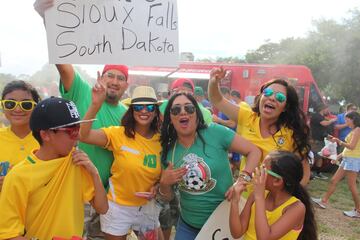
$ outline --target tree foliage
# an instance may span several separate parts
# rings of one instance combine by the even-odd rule
[[[310,68],[319,86],[327,96],[341,100],[345,100],[348,102],[354,102],[360,105],[360,99],[358,95],[360,91],[360,14],[360,10],[356,9],[349,12],[348,17],[339,22],[332,20],[320,19],[313,22],[314,30],[310,31],[305,38],[290,38],[284,39],[277,43],[267,41],[256,50],[249,51],[245,56],[246,62],[253,63],[276,64],[290,64],[305,65]]]

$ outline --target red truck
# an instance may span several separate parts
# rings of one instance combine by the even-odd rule
[[[257,64],[233,64],[194,62],[181,62],[178,68],[158,67],[131,67],[129,72],[130,76],[130,83],[138,85],[150,85],[158,92],[167,92],[169,83],[176,78],[189,78],[193,80],[195,85],[203,87],[206,92],[211,69],[215,67],[222,67],[228,71],[227,78],[222,80],[221,85],[229,87],[232,90],[239,90],[244,101],[252,104],[255,96],[259,93],[259,89],[262,84],[267,81],[274,78],[285,78],[295,86],[299,95],[300,103],[305,113],[313,111],[315,106],[324,100],[314,79],[309,68],[305,66],[297,65],[279,65]]]

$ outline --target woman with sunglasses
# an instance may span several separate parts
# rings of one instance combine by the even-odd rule
[[[114,160],[111,170],[111,176],[109,180],[109,188],[108,193],[109,209],[106,215],[100,215],[101,229],[105,234],[105,239],[126,239],[129,230],[140,231],[143,222],[149,219],[153,222],[153,229],[159,230],[158,216],[159,212],[150,200],[156,195],[155,186],[159,180],[161,172],[160,157],[161,148],[159,130],[160,123],[158,102],[153,88],[144,86],[135,87],[129,108],[121,120],[121,126],[116,126],[99,129],[91,129],[91,123],[87,123],[81,124],[80,133],[80,140],[86,143],[103,147],[113,152]],[[94,118],[99,110],[105,98],[106,86],[99,81],[92,90],[92,102],[83,120]]]
[[[173,186],[179,188],[180,198],[180,218],[178,222],[175,239],[180,240],[186,239],[188,240],[195,239],[200,230],[212,213],[223,200],[228,189],[232,186],[233,182],[228,156],[228,151],[237,152],[247,156],[249,161],[245,167],[247,171],[252,172],[258,164],[261,156],[260,150],[253,144],[238,135],[232,130],[217,124],[205,124],[201,111],[195,99],[191,94],[185,93],[177,93],[170,98],[164,114],[164,119],[161,131],[161,136],[162,154],[161,158],[163,166],[168,166],[163,172],[160,181],[159,194],[165,196],[168,200],[173,194]]]
[[[40,101],[40,97],[36,89],[26,82],[20,80],[16,80],[8,83],[4,88],[2,93],[1,104],[2,110],[6,118],[9,122],[10,126],[2,128],[0,128],[0,162],[2,170],[0,173],[0,192],[2,186],[3,180],[9,167],[13,166],[25,159],[32,149],[39,147],[38,143],[32,135],[29,124],[31,114],[36,104]]]
[[[229,118],[237,123],[237,132],[242,136],[256,145],[262,150],[262,160],[270,151],[277,150],[291,151],[301,157],[303,166],[304,175],[301,183],[303,186],[307,184],[310,178],[310,169],[307,157],[310,149],[309,140],[309,128],[306,123],[305,115],[299,106],[298,96],[295,88],[286,81],[282,79],[274,79],[262,85],[259,94],[255,97],[255,101],[252,109],[247,109],[231,103],[222,96],[219,91],[219,83],[225,76],[225,70],[221,68],[215,68],[210,72],[209,89],[209,98],[215,107],[224,113]],[[243,171],[241,176],[249,175],[252,173],[245,171],[243,167],[247,160],[244,157],[239,170]]]
[[[241,197],[241,193],[246,190],[246,185],[250,183],[241,180],[237,182],[234,188],[235,190],[231,200],[230,217],[229,219],[231,235],[236,239],[242,236],[244,240],[265,239],[294,240],[297,239],[309,239],[314,240],[318,239],[314,212],[309,195],[304,187],[300,183],[303,173],[301,160],[294,153],[283,151],[274,151],[265,157],[263,165],[255,170],[251,184],[254,186],[254,192],[249,197],[242,211],[239,213],[239,204]]]

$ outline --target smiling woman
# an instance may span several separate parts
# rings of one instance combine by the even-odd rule
[[[299,100],[295,88],[283,79],[275,79],[263,84],[256,98],[252,109],[247,109],[231,103],[224,98],[220,93],[218,87],[219,82],[225,77],[225,70],[220,68],[216,68],[211,71],[209,85],[209,97],[214,106],[226,114],[226,116],[237,123],[237,132],[260,148],[264,157],[270,152],[276,150],[286,150],[294,153],[301,157],[303,166],[304,175],[301,184],[306,185],[310,176],[310,169],[307,157],[310,150],[309,139],[309,128],[306,123],[304,114],[299,106]],[[242,170],[247,160],[241,161],[240,169]]]
[[[11,166],[13,166],[23,160],[30,152],[34,148],[38,147],[38,144],[32,135],[29,124],[31,114],[35,106],[40,99],[39,95],[35,89],[29,84],[21,80],[17,80],[9,83],[5,86],[2,95],[1,106],[5,116],[10,123],[10,127],[0,128],[0,162],[4,162]],[[2,183],[4,176],[0,176],[0,192],[1,190]]]
[[[153,222],[153,226],[152,230],[156,229],[159,225],[158,215],[160,211],[154,213],[150,216],[146,215],[153,206],[154,201],[148,201],[154,198],[156,193],[155,186],[160,178],[161,171],[160,156],[161,151],[159,130],[160,123],[158,101],[154,89],[146,86],[139,86],[134,89],[129,108],[121,120],[121,126],[116,126],[99,129],[90,129],[92,124],[82,124],[80,130],[80,140],[86,143],[95,145],[106,148],[113,153],[114,159],[111,170],[111,176],[109,180],[109,191],[107,195],[110,207],[108,213],[100,216],[101,229],[105,234],[106,239],[125,239],[130,228],[136,231],[140,231],[145,218],[149,218]],[[94,118],[110,90],[105,87],[112,87],[99,77],[98,82],[93,88],[92,95],[92,102],[84,119]],[[112,81],[119,81],[114,76]]]

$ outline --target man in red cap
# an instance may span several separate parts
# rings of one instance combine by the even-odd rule
[[[92,124],[92,129],[97,129],[105,127],[120,125],[121,119],[128,108],[120,102],[121,97],[128,87],[128,67],[124,65],[105,65],[101,75],[102,80],[105,82],[107,90],[106,95],[106,99],[96,116],[96,121]],[[91,103],[91,96],[92,86],[69,64],[57,64],[56,66],[60,75],[60,82],[59,89],[62,97],[75,103],[79,112],[81,118],[83,118]],[[105,189],[107,189],[113,161],[114,160],[112,152],[98,146],[79,143],[79,148],[87,154],[98,170],[100,176]],[[100,230],[100,223],[99,216],[88,204],[85,208],[85,232],[87,239],[103,239],[103,235]],[[44,20],[44,12],[55,3],[50,0],[36,0],[34,4],[34,8]]]

